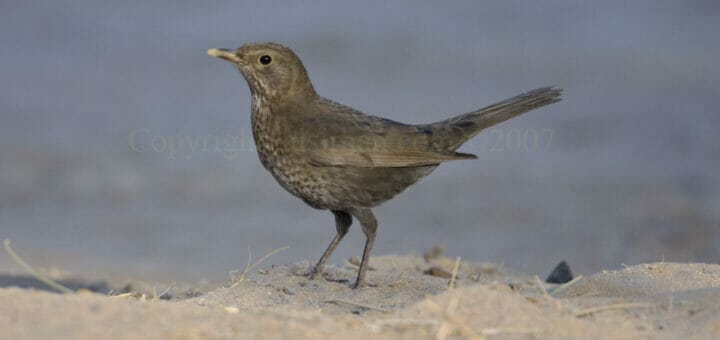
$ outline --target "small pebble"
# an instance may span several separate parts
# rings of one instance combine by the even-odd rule
[[[435,266],[428,269],[423,272],[424,274],[442,278],[444,278],[448,279],[452,277],[452,274],[446,270],[440,267]]]

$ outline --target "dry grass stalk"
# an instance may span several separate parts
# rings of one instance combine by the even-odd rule
[[[232,283],[230,287],[234,287],[243,282],[247,274],[248,274],[260,264],[268,258],[276,254],[289,249],[289,246],[283,246],[285,247],[278,248],[270,252],[251,265],[250,264],[251,253],[250,252],[250,248],[248,248],[249,252],[249,259],[248,264],[245,269],[241,272],[239,276],[235,277],[232,277],[233,273],[231,271],[231,279]]]
[[[577,311],[574,313],[576,317],[580,317],[589,315],[594,314],[600,312],[614,310],[619,310],[635,308],[651,308],[655,305],[648,303],[622,303],[620,304],[615,304],[593,307],[588,308]]]
[[[36,271],[28,264],[17,255],[10,246],[10,240],[5,238],[4,243],[4,247],[6,252],[13,260],[17,264],[21,267],[27,272],[38,280],[42,282],[61,293],[67,294],[74,293],[72,290],[41,274]]]

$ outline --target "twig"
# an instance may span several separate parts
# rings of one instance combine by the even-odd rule
[[[443,340],[446,338],[449,332],[448,324],[454,324],[466,337],[474,339],[484,339],[482,335],[477,333],[458,319],[454,317],[454,313],[457,308],[460,297],[456,294],[453,293],[444,312],[439,305],[431,300],[428,300],[430,308],[442,311],[442,320],[440,320],[440,324],[435,336],[436,339]]]
[[[332,303],[340,305],[347,305],[361,308],[370,310],[374,310],[379,311],[384,313],[388,313],[391,311],[390,310],[379,307],[374,306],[355,302],[347,300],[341,299],[334,299],[325,301],[327,303]]]
[[[620,304],[614,304],[602,306],[593,307],[580,310],[574,313],[576,317],[586,316],[592,314],[604,311],[614,310],[619,309],[642,308],[650,308],[655,306],[653,304],[645,303],[622,303]]]
[[[477,339],[481,339],[483,337],[479,334],[478,334],[473,330],[463,323],[463,322],[456,318],[452,315],[445,315],[444,318],[446,320],[458,327],[462,333],[471,338]]]
[[[158,295],[155,287],[153,287],[153,299],[151,300],[155,301],[161,299],[162,299],[162,297],[170,292],[172,288],[172,285],[169,286],[159,294]]]
[[[460,264],[461,257],[459,256],[458,256],[455,261],[454,267],[453,268],[452,275],[449,282],[449,287],[451,288],[455,287],[455,283],[459,268]]]
[[[139,297],[139,293],[135,292],[127,292],[129,293],[125,293],[116,295],[113,295],[108,297],[115,298],[123,298],[130,297],[135,298]]]
[[[535,275],[534,279],[535,277],[536,282],[546,298],[551,301],[551,297],[548,292],[545,286],[540,279],[539,276]]]
[[[252,254],[250,245],[248,243],[248,258],[245,269],[244,268],[243,273],[246,273],[250,271],[248,269],[250,268],[252,259]]]
[[[551,293],[553,295],[555,295],[562,291],[566,289],[577,282],[583,278],[583,277],[584,276],[580,275],[569,281],[554,289]]]
[[[359,257],[351,257],[347,259],[346,262],[347,263],[354,266],[355,268],[359,268],[361,264],[361,261]],[[374,271],[376,270],[376,268],[368,264],[367,266],[367,270]]]
[[[544,284],[536,274],[535,278],[536,282],[539,286],[548,302],[554,302],[556,306],[558,309],[562,309],[562,305],[560,301],[556,299],[553,299],[553,298],[548,292],[545,285]]]
[[[21,267],[30,274],[40,281],[44,283],[54,289],[64,294],[73,293],[73,290],[66,287],[35,271],[32,267],[20,258],[13,250],[10,246],[10,240],[5,238],[4,242],[4,246],[5,250],[10,257]]]
[[[441,322],[440,327],[439,325],[438,330],[435,335],[435,339],[438,340],[445,340],[450,330],[447,322],[443,319]]]
[[[246,273],[251,264],[252,258],[252,254],[250,245],[248,243],[248,258],[246,266],[242,271],[235,269],[237,270],[231,270],[229,273],[231,282],[235,282],[236,278],[235,274],[240,273]]]
[[[232,283],[231,288],[236,286],[240,283],[244,281],[246,275],[249,273],[261,263],[268,258],[276,254],[286,250],[290,248],[288,245],[283,247],[279,248],[272,251],[261,258],[253,264],[248,267],[234,280],[236,281]]]

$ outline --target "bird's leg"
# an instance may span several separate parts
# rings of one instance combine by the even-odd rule
[[[337,234],[336,235],[318,262],[312,270],[309,277],[313,278],[318,275],[322,274],[326,261],[332,254],[343,238],[347,233],[352,223],[352,216],[346,212],[342,211],[335,211],[334,209],[333,213],[335,217]]]
[[[363,286],[366,272],[369,265],[369,258],[376,234],[377,228],[377,221],[372,211],[368,208],[359,208],[361,209],[356,209],[352,212],[353,216],[357,218],[361,224],[362,230],[366,237],[366,241],[356,281],[352,288],[355,289]]]

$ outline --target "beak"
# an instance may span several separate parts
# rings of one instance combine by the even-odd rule
[[[208,55],[229,61],[233,63],[238,64],[241,62],[240,58],[231,50],[227,49],[216,48],[212,48],[207,51]]]

